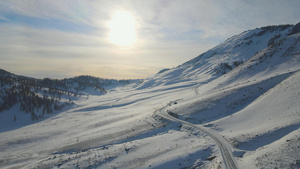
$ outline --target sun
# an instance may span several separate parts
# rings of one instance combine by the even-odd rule
[[[114,14],[112,18],[108,23],[109,31],[109,38],[110,42],[118,45],[125,46],[130,46],[134,43],[136,42],[136,34],[135,29],[136,23],[134,17],[128,12],[123,11],[119,11]]]

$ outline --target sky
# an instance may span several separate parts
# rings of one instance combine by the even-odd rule
[[[145,78],[153,75],[162,69],[175,67],[197,56],[224,41],[228,38],[247,30],[269,25],[290,24],[297,24],[300,20],[300,0],[168,0],[50,0],[0,0],[0,68],[16,74],[39,78],[66,78],[81,75],[89,75],[103,78],[124,79],[130,79]]]

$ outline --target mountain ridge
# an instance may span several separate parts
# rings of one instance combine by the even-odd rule
[[[226,73],[244,62],[257,53],[261,51],[269,46],[274,44],[290,35],[289,34],[294,27],[298,27],[299,23],[295,25],[281,25],[267,26],[246,31],[242,32],[241,34],[235,35],[229,38],[220,44],[192,59],[176,67],[166,71],[159,73],[148,79],[150,81],[159,81],[156,79],[166,79],[163,81],[157,83],[164,84],[171,84],[185,80],[193,81],[193,79],[198,78],[204,79],[203,82],[210,81]]]

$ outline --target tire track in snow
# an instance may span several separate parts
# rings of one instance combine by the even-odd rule
[[[171,115],[167,112],[167,106],[164,107],[158,110],[158,115],[168,120],[175,121],[177,121],[183,124],[185,124],[192,127],[197,129],[205,133],[213,139],[216,143],[221,151],[224,163],[227,169],[238,169],[236,162],[232,154],[232,150],[231,147],[227,141],[221,136],[212,130],[204,127],[202,126],[196,125],[183,120],[177,118]],[[194,89],[195,91],[196,93],[196,89]]]

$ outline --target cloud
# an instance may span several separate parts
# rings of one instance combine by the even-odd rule
[[[18,15],[49,20],[54,19],[58,20],[71,22],[75,23],[88,24],[89,22],[88,16],[90,15],[89,10],[89,4],[84,1],[73,1],[67,0],[63,1],[55,0],[51,1],[43,0],[16,0],[14,1],[1,1],[0,6],[1,12],[7,14],[18,14]]]
[[[45,77],[59,78],[72,76],[86,74],[107,78],[143,78],[157,72],[161,67],[170,66],[165,62],[172,63],[173,61],[166,61],[163,56],[172,56],[172,52],[167,52],[170,47],[165,46],[161,49],[155,48],[155,56],[153,56],[153,49],[149,50],[150,45],[145,48],[137,48],[129,50],[122,50],[118,49],[113,45],[106,42],[105,38],[101,38],[101,36],[97,36],[97,31],[90,35],[66,32],[57,30],[44,30],[23,26],[13,26],[0,26],[0,43],[4,45],[0,46],[1,67],[15,73],[42,78]],[[178,64],[176,62],[172,64]]]
[[[16,0],[12,1],[0,1],[0,67],[21,74],[32,75],[38,77],[48,76],[53,77],[58,77],[85,74],[89,74],[97,76],[114,78],[129,77],[145,77],[155,73],[160,69],[168,67],[174,67],[202,53],[232,36],[246,30],[268,25],[281,24],[294,24],[299,22],[300,15],[299,11],[300,3],[296,0],[253,1],[227,0],[153,0],[149,1],[131,0],[51,0]],[[129,48],[121,48],[110,43],[108,39],[109,28],[107,24],[116,11],[127,11],[133,15],[136,22],[137,43]]]

